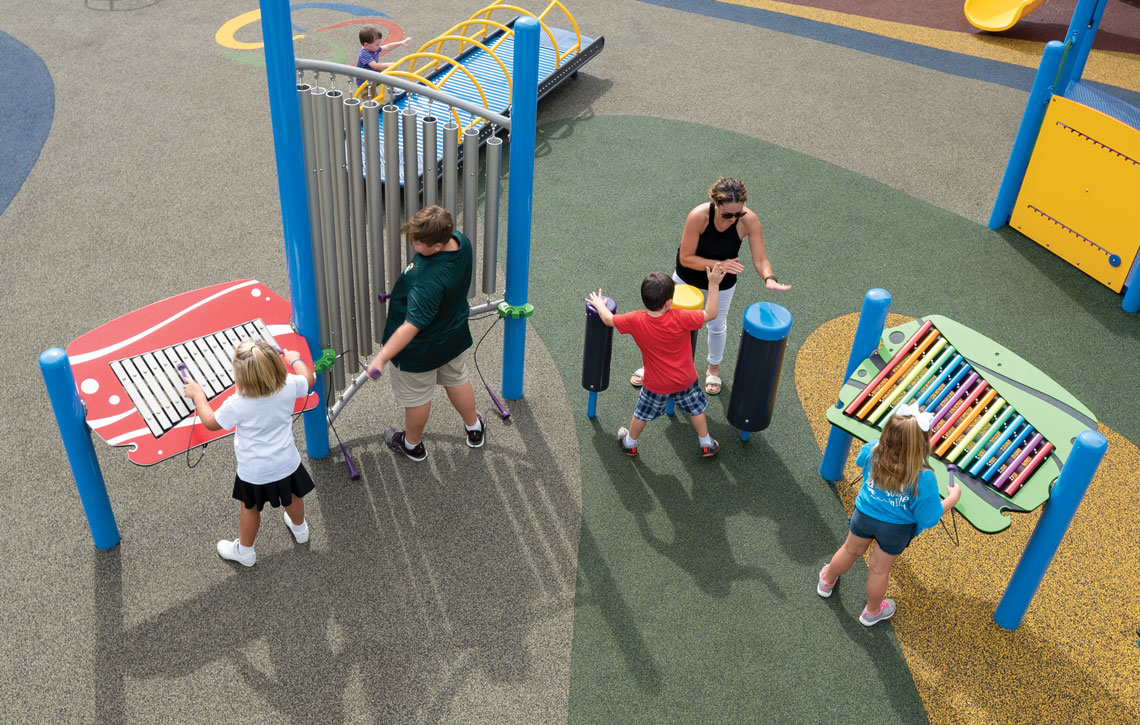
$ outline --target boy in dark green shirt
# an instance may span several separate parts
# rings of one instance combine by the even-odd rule
[[[468,321],[469,307],[467,297],[472,275],[472,249],[470,241],[454,228],[451,214],[441,207],[432,205],[416,213],[403,227],[403,233],[416,252],[396,283],[388,303],[388,315],[380,352],[368,366],[368,374],[377,379],[384,371],[390,375],[395,399],[405,410],[405,430],[386,429],[385,440],[389,447],[418,462],[427,458],[421,435],[429,417],[435,385],[443,385],[450,401],[465,422],[468,447],[479,448],[484,443],[484,419],[476,410],[474,395],[467,373],[464,353],[472,344]],[[392,365],[385,371],[385,363]]]

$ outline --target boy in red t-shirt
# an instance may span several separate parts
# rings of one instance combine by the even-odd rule
[[[691,344],[691,333],[717,317],[719,285],[725,274],[723,266],[719,261],[714,267],[705,269],[708,279],[708,294],[704,311],[672,309],[675,282],[668,276],[660,273],[650,273],[641,284],[641,296],[646,309],[615,315],[610,313],[603,299],[601,290],[591,294],[587,301],[594,307],[603,323],[616,329],[619,333],[632,335],[643,356],[644,380],[629,428],[621,427],[617,433],[617,441],[628,456],[637,456],[637,439],[647,423],[665,412],[668,399],[672,397],[677,407],[689,414],[691,421],[699,436],[702,457],[712,457],[719,451],[719,444],[709,434],[705,412],[708,402],[698,383]]]

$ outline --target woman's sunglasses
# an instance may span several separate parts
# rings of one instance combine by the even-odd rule
[[[721,212],[720,214],[721,218],[726,220],[731,219],[739,219],[743,217],[746,213],[745,211],[735,212],[736,213],[728,212]]]

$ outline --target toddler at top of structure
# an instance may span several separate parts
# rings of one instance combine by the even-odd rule
[[[379,28],[371,25],[367,25],[360,29],[358,36],[361,47],[355,65],[360,68],[381,72],[391,67],[393,63],[379,62],[379,56],[397,47],[406,46],[411,39],[410,37],[387,44],[382,44],[383,31]],[[356,83],[357,88],[364,83],[364,79],[357,78]]]
[[[718,262],[714,267],[706,268],[708,294],[704,311],[673,309],[674,280],[662,273],[651,273],[642,281],[641,294],[645,309],[614,315],[607,308],[600,289],[586,299],[595,309],[603,323],[615,328],[619,333],[632,335],[643,356],[644,380],[630,426],[618,428],[617,439],[623,451],[630,456],[638,455],[637,440],[645,425],[665,412],[668,400],[672,398],[677,406],[688,414],[699,437],[701,457],[715,456],[720,446],[709,434],[705,411],[709,404],[698,383],[691,344],[691,333],[717,317],[719,286],[725,274],[723,266]]]

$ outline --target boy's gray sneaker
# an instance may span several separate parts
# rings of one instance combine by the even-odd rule
[[[625,426],[618,428],[616,439],[623,452],[628,456],[633,457],[638,456],[637,446],[627,447],[624,441],[630,431]]]
[[[709,445],[701,445],[701,456],[704,458],[710,458],[715,456],[718,452],[720,448],[720,444],[714,438]]]
[[[877,623],[891,618],[896,612],[897,608],[896,603],[893,599],[885,598],[882,602],[880,610],[877,614],[871,614],[865,607],[858,620],[865,626],[870,627]]]

